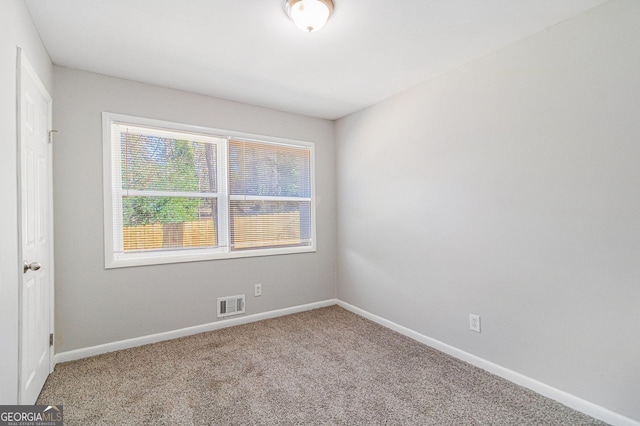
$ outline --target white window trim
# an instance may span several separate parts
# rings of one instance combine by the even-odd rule
[[[103,138],[103,176],[105,269],[115,268],[212,260],[316,252],[315,155],[315,145],[311,142],[301,141],[198,126],[107,112],[102,113]],[[311,197],[304,198],[294,197],[268,197],[274,201],[311,201],[311,246],[258,249],[242,251],[231,251],[229,237],[229,200],[234,199],[250,200],[265,198],[248,196],[229,196],[228,192],[227,171],[228,167],[218,168],[218,180],[219,186],[217,194],[198,194],[199,197],[217,198],[221,207],[226,213],[222,219],[227,222],[219,227],[219,240],[221,247],[214,248],[166,250],[123,253],[115,253],[114,230],[114,206],[114,200],[117,204],[121,198],[113,186],[112,172],[115,168],[120,169],[119,156],[112,156],[111,124],[115,121],[135,125],[146,126],[174,131],[201,134],[206,137],[226,139],[224,161],[228,162],[228,140],[235,139],[293,146],[305,147],[310,150],[310,165]],[[139,195],[146,195],[146,191],[130,191],[129,193],[135,192]],[[166,192],[179,196],[187,195],[179,192]],[[154,190],[154,195],[159,194]]]

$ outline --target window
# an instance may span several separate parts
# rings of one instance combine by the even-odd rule
[[[103,113],[104,144],[105,264],[106,268],[315,251],[315,207],[313,181],[314,144],[244,134],[113,114]]]

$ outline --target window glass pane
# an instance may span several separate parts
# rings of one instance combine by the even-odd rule
[[[293,197],[311,197],[310,180],[310,151],[305,148],[291,147],[272,144],[231,140],[229,144],[230,190],[231,195],[270,196]]]
[[[311,246],[311,215],[310,202],[306,201],[296,202],[286,201],[232,201],[230,202],[231,232],[231,250],[292,246]]]
[[[122,226],[123,248],[125,252],[132,251],[212,247],[218,246],[217,200],[208,198],[158,197],[126,197],[122,197]]]
[[[147,135],[136,130],[125,128],[120,132],[122,190],[139,190],[172,191],[189,192],[217,192],[216,148],[215,144]]]

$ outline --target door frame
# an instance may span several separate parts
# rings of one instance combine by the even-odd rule
[[[17,47],[16,70],[16,134],[17,152],[16,156],[17,170],[18,256],[18,271],[20,279],[18,281],[18,366],[18,404],[22,404],[22,382],[23,350],[22,346],[23,324],[23,263],[24,259],[22,239],[23,235],[22,222],[22,134],[21,130],[22,122],[22,71],[26,72],[33,80],[39,91],[48,103],[47,120],[47,129],[52,131],[52,98],[23,51],[21,47]],[[49,213],[48,217],[49,245],[49,334],[54,333],[54,309],[55,291],[54,275],[53,209],[52,148],[51,138],[49,139],[48,150],[48,205]],[[53,372],[55,365],[55,345],[49,345],[49,373]]]

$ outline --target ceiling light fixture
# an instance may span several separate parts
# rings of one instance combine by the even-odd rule
[[[332,0],[285,0],[285,6],[287,14],[301,30],[310,33],[321,29],[325,24],[333,12],[334,4]]]

